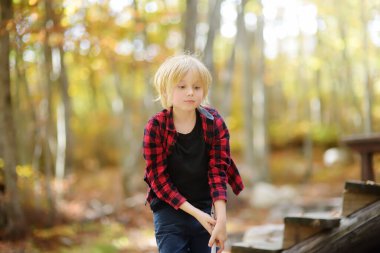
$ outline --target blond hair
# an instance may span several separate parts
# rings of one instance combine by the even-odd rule
[[[209,71],[203,63],[194,56],[184,54],[170,57],[163,62],[158,69],[154,77],[154,86],[158,94],[157,100],[161,100],[160,101],[163,107],[167,109],[171,107],[171,102],[169,98],[175,85],[180,82],[189,70],[195,71],[199,76],[199,80],[203,88],[204,93],[203,96],[203,103],[207,102],[207,96],[210,84],[212,79]]]

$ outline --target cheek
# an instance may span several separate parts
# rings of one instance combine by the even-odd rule
[[[172,94],[166,94],[166,100],[168,105],[171,105],[172,103],[173,98]]]

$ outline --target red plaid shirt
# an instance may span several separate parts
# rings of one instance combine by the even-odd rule
[[[177,134],[174,126],[172,109],[168,110],[165,109],[151,118],[144,129],[143,153],[146,164],[144,179],[149,186],[147,200],[150,203],[155,194],[158,198],[168,203],[176,209],[178,209],[180,205],[186,201],[185,197],[179,192],[171,180],[167,170],[167,158],[170,154],[177,139]],[[231,185],[233,192],[237,195],[243,190],[244,186],[236,166],[230,156],[229,137],[229,133],[227,127],[222,118],[215,109],[203,107],[199,107],[198,110],[200,112],[205,142],[210,145],[209,155],[210,159],[209,162],[208,181],[210,188],[210,192],[213,202],[217,200],[226,200],[227,196],[226,192],[227,182]]]

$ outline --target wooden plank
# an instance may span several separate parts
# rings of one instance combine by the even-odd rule
[[[231,248],[231,253],[278,253],[282,252],[282,247],[281,243],[273,243],[262,241],[264,242],[257,243],[241,242],[233,244]]]
[[[343,205],[342,216],[348,216],[366,206],[376,201],[380,200],[380,185],[373,182],[349,181],[347,181],[345,185],[345,191],[343,195]]]
[[[364,194],[346,191],[343,196],[343,200],[342,215],[344,216],[348,216],[373,203],[379,200],[380,200],[380,196]]]
[[[351,148],[359,152],[365,151],[366,152],[380,152],[380,136],[379,132],[374,134],[362,134],[347,136],[342,138],[342,142],[344,143]]]
[[[339,226],[340,222],[340,218],[316,218],[300,216],[301,217],[285,217],[284,221],[285,223],[285,230],[284,235],[283,248],[285,249],[289,248],[302,241],[314,235],[323,231],[331,229]]]
[[[375,182],[371,181],[364,182],[362,181],[346,181],[345,185],[345,189],[351,192],[353,192],[365,194],[376,195],[380,196],[380,184],[376,184]]]
[[[298,225],[306,227],[312,227],[324,229],[330,229],[339,226],[340,220],[339,218],[328,217],[310,216],[304,215],[306,216],[289,216],[284,218],[285,226],[285,228],[287,224],[291,224]]]
[[[320,233],[313,236],[288,249],[284,250],[283,253],[335,253],[348,252],[352,253],[375,252],[380,252],[380,242],[379,238],[380,230],[380,201],[377,201],[353,214],[352,216],[342,219],[339,227],[328,232],[324,233]]]

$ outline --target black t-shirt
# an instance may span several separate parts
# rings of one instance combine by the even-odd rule
[[[198,111],[197,110],[196,122],[195,126],[191,132],[187,134],[178,133],[178,137],[171,153],[167,159],[167,168],[172,181],[182,195],[193,205],[199,208],[204,208],[211,205],[210,189],[208,183],[208,166],[209,160],[208,151],[208,147],[203,138],[203,132],[201,119]],[[155,211],[164,203],[156,198],[151,204],[152,210]]]

